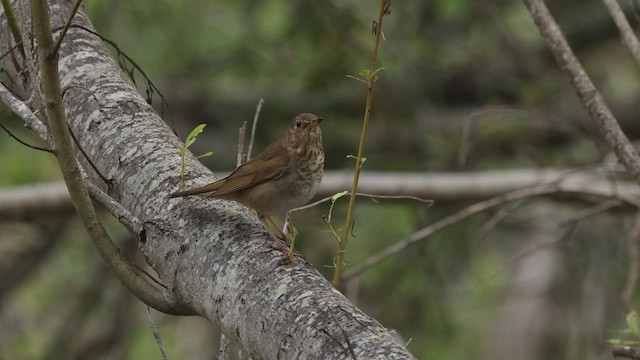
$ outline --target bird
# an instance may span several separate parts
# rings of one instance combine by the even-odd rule
[[[302,113],[293,117],[285,132],[257,155],[235,169],[231,174],[224,178],[203,186],[170,194],[171,198],[197,195],[237,201],[254,210],[261,219],[271,220],[270,216],[281,214],[307,203],[315,194],[320,184],[324,169],[324,155],[320,125],[323,118],[311,113]]]

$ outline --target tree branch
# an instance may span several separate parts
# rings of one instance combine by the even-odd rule
[[[187,311],[174,308],[164,297],[160,291],[137,274],[132,266],[124,259],[103,228],[98,219],[83,181],[82,175],[76,160],[64,112],[60,82],[58,75],[58,53],[53,51],[54,46],[49,18],[49,10],[47,0],[32,0],[32,14],[36,39],[38,43],[38,54],[40,69],[40,82],[45,103],[45,111],[52,137],[56,146],[56,154],[64,179],[77,212],[86,230],[101,256],[111,270],[131,292],[142,301],[160,311],[172,314],[188,313]]]
[[[636,181],[640,184],[640,157],[625,135],[602,97],[574,54],[560,28],[551,15],[543,0],[523,0],[543,37],[547,42],[551,51],[562,69],[567,75],[578,96],[587,110],[593,122],[609,147],[614,151],[617,157]]]
[[[617,0],[602,0],[611,15],[621,35],[623,42],[633,57],[637,65],[640,65],[640,43],[629,23]]]
[[[51,146],[53,142],[45,125],[42,120],[38,118],[34,112],[22,101],[19,99],[0,82],[0,100],[25,122],[26,126],[32,130],[42,138],[47,143]],[[52,148],[54,152],[56,150]]]

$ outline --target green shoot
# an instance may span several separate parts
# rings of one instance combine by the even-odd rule
[[[203,131],[207,124],[200,124],[193,129],[187,137],[184,142],[181,148],[176,149],[176,151],[181,157],[181,167],[179,171],[181,178],[181,182],[182,190],[185,191],[186,177],[186,154],[189,147],[194,144],[197,139],[198,135],[203,132]],[[196,157],[198,159],[211,156],[213,155],[213,151],[209,151]]]
[[[640,322],[636,311],[632,311],[627,315],[626,320],[627,328],[616,332],[622,336],[619,338],[609,339],[608,342],[612,344],[621,345],[640,345]]]

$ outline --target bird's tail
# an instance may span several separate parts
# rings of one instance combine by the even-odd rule
[[[192,195],[205,195],[203,196],[213,195],[224,183],[224,181],[220,180],[211,184],[183,191],[175,192],[169,195],[169,198],[182,197]]]

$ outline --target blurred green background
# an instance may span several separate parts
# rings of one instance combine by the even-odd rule
[[[418,359],[609,359],[611,331],[622,328],[627,311],[621,299],[629,265],[628,240],[635,214],[628,209],[615,209],[592,216],[564,235],[551,225],[591,205],[566,199],[530,199],[509,213],[500,224],[485,231],[499,209],[467,219],[390,258],[365,273],[345,291],[364,310],[396,333]],[[385,19],[379,66],[384,67],[375,91],[372,119],[367,141],[365,171],[457,172],[523,168],[577,168],[600,164],[608,153],[566,79],[554,61],[522,3],[512,1],[404,0],[392,2],[392,14]],[[354,162],[346,156],[356,153],[365,98],[365,86],[347,77],[369,67],[372,45],[371,25],[380,4],[372,1],[228,1],[175,0],[147,1],[87,1],[85,7],[97,30],[133,58],[162,92],[168,104],[163,117],[182,139],[199,123],[209,124],[192,149],[196,155],[211,150],[216,154],[202,161],[216,172],[234,169],[238,127],[252,121],[257,101],[264,97],[254,154],[280,134],[295,113],[311,112],[324,116],[323,131],[327,170],[351,170]],[[0,219],[0,284],[0,358],[148,359],[160,357],[143,308],[108,274],[72,213],[63,213],[49,218]],[[637,108],[639,89],[638,67],[627,54],[601,1],[578,2],[574,0],[548,4],[578,55],[632,140],[640,133]],[[355,233],[347,252],[352,266],[421,228],[472,203],[468,199],[439,201],[429,208],[419,203],[357,202]],[[168,317],[153,312],[170,359],[211,359],[217,347],[217,328],[201,319]],[[6,187],[61,179],[54,157],[21,146],[3,133],[0,137],[1,187]],[[293,216],[300,233],[297,248],[327,278],[336,248],[322,220],[328,204]],[[5,107],[0,107],[0,121],[26,140],[38,142]],[[110,232],[135,259],[135,247],[121,226],[105,215]],[[343,221],[346,201],[341,200],[333,211],[336,226]],[[637,28],[638,12],[627,8],[630,21]]]

